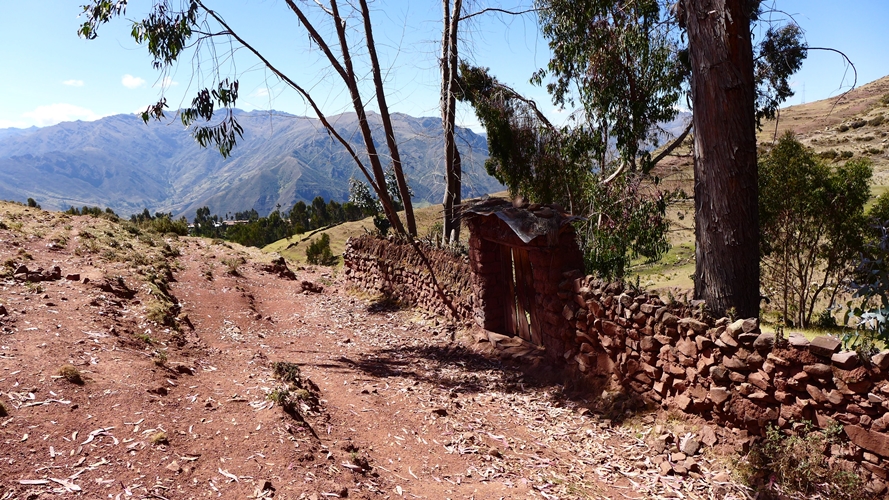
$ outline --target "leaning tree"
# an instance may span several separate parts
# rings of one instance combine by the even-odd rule
[[[243,132],[233,112],[239,96],[239,81],[236,75],[223,76],[225,62],[239,46],[252,53],[266,69],[299,94],[313,110],[324,127],[347,151],[380,200],[385,214],[395,231],[417,235],[409,189],[404,174],[383,86],[382,75],[374,41],[370,10],[367,1],[348,2],[348,6],[361,21],[355,36],[348,23],[351,17],[340,11],[338,0],[329,0],[326,5],[319,1],[313,6],[302,0],[285,0],[286,8],[324,57],[347,91],[356,115],[366,154],[361,156],[348,140],[341,135],[320,108],[307,86],[300,84],[295,77],[282,71],[279,63],[271,60],[234,29],[220,11],[211,8],[211,2],[202,0],[180,0],[177,7],[172,6],[175,0],[154,0],[145,18],[133,22],[132,35],[136,42],[146,46],[153,60],[153,67],[165,74],[189,52],[206,49],[213,65],[213,82],[196,93],[189,106],[178,110],[183,124],[191,129],[195,139],[202,147],[215,146],[223,156],[229,155]],[[356,68],[356,54],[366,55],[374,95],[380,111],[385,137],[405,214],[407,230],[399,219],[394,203],[386,188],[386,175],[367,115],[361,89],[361,80],[366,68]],[[86,19],[77,32],[84,38],[95,39],[102,25],[125,14],[128,0],[93,0],[82,8]],[[166,98],[162,97],[141,115],[145,121],[165,118]],[[332,39],[326,38],[319,27],[334,34]],[[211,122],[220,107],[224,116]],[[222,46],[229,49],[223,55],[216,51]],[[213,42],[222,38],[227,45],[218,45]]]

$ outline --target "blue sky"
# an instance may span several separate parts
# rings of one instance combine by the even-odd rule
[[[81,1],[43,0],[31,2],[0,0],[0,64],[5,78],[0,79],[0,128],[50,125],[65,120],[89,120],[113,114],[137,112],[158,99],[162,85],[171,107],[176,107],[211,79],[209,61],[186,58],[168,76],[158,74],[151,66],[147,51],[129,38],[129,23],[123,19],[102,27],[97,41],[80,40],[76,34]],[[372,4],[376,40],[384,68],[390,109],[416,116],[438,116],[438,57],[441,27],[440,1],[380,0]],[[344,87],[327,70],[319,52],[308,47],[306,34],[282,0],[255,0],[241,3],[230,0],[210,3],[246,38],[296,80],[310,89],[329,116],[349,109]],[[776,0],[775,7],[794,16],[805,31],[809,46],[833,47],[845,52],[857,66],[859,85],[889,74],[889,29],[889,0],[852,0],[840,4],[823,0]],[[503,17],[489,14],[463,25],[462,56],[491,69],[498,78],[537,101],[552,118],[559,117],[544,90],[527,83],[532,72],[546,64],[549,52],[533,17]],[[274,109],[301,115],[313,115],[296,94],[269,74],[245,51],[236,51],[223,67],[234,72],[241,80],[241,97],[238,106],[244,109]],[[797,94],[789,103],[809,102],[840,94],[853,82],[840,55],[812,50],[801,72],[792,79]],[[131,0],[126,17],[139,18],[151,4],[147,0]],[[484,4],[510,8],[528,7],[530,0]],[[460,110],[461,123],[476,128],[470,109]],[[227,54],[228,47],[218,46],[218,54]]]

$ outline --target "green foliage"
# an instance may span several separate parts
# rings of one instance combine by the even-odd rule
[[[886,121],[885,117],[882,115],[878,115],[868,121],[868,125],[876,127],[882,124]]]
[[[41,208],[39,204],[32,198],[28,197],[30,198],[27,198],[27,205],[28,207],[40,209]]]
[[[831,303],[844,282],[851,276],[864,242],[863,230],[866,225],[864,207],[869,197],[869,184],[872,173],[870,165],[866,160],[854,160],[836,168],[829,167],[788,132],[767,154],[761,156],[759,164],[759,210],[761,235],[762,283],[767,293],[782,311],[784,321],[803,328],[810,324],[816,304],[824,292]]]
[[[640,176],[619,177],[609,184],[589,183],[585,192],[586,217],[577,226],[587,271],[608,279],[623,279],[632,259],[642,256],[651,261],[659,260],[670,248],[667,238],[669,223],[665,215],[668,197],[653,188],[645,189]]]
[[[767,429],[765,438],[755,444],[747,457],[748,467],[742,471],[748,484],[773,495],[782,490],[811,497],[819,494],[826,498],[861,499],[866,498],[861,478],[851,471],[846,471],[830,464],[827,455],[830,445],[841,443],[842,425],[834,423],[826,429],[821,430],[813,429],[811,422],[803,422],[792,435],[787,435],[777,427],[770,425]]]
[[[755,60],[755,76],[757,87],[756,117],[758,126],[763,118],[774,119],[780,104],[794,95],[789,82],[789,77],[801,69],[803,61],[807,56],[806,46],[804,42],[802,29],[795,23],[779,26],[770,26],[767,30],[764,38],[759,47],[759,56]]]
[[[489,156],[485,164],[488,173],[506,186],[512,196],[523,195],[533,202],[545,203],[558,202],[569,207],[585,175],[577,162],[568,157],[571,151],[589,151],[590,147],[587,135],[570,133],[555,129],[537,108],[534,102],[524,98],[489,74],[487,69],[460,64],[460,91],[456,98],[472,105],[480,122],[486,128]]]
[[[318,265],[326,265],[328,266],[336,264],[337,258],[332,253],[330,246],[330,236],[326,233],[324,233],[318,238],[311,240],[306,250],[307,263]]]
[[[163,234],[172,233],[180,236],[184,236],[188,235],[188,221],[183,217],[174,220],[171,213],[157,212],[152,216],[146,207],[142,213],[132,215],[130,221],[133,224],[143,230],[163,235]]]
[[[546,86],[556,105],[572,107],[578,103],[585,112],[586,126],[582,130],[588,139],[590,150],[603,168],[614,142],[620,163],[628,163],[633,171],[639,162],[644,172],[651,168],[649,154],[641,148],[644,139],[652,139],[656,123],[668,121],[675,117],[680,96],[680,87],[688,72],[681,59],[680,48],[671,33],[670,11],[661,8],[659,0],[647,0],[628,2],[613,0],[539,0],[542,33],[549,41],[552,57],[547,68],[536,73],[532,81],[541,84],[547,75],[555,79]]]
[[[385,236],[391,227],[391,223],[385,215],[382,204],[377,198],[372,195],[369,187],[363,182],[350,178],[350,192],[349,203],[354,207],[352,211],[373,217],[374,225],[380,235]],[[401,202],[395,182],[394,172],[390,169],[387,173],[387,190],[395,205],[397,210]]]

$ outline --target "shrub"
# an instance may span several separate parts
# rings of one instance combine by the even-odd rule
[[[851,151],[843,151],[839,153],[839,157],[842,159],[849,159],[853,157],[854,153]]]
[[[861,478],[855,474],[831,465],[825,453],[831,444],[839,443],[843,427],[835,423],[823,430],[813,429],[812,424],[805,421],[793,435],[786,435],[777,427],[769,426],[763,439],[753,446],[747,458],[749,469],[743,472],[748,483],[755,486],[765,487],[769,490],[780,488],[790,492],[806,495],[822,494],[824,498],[845,498],[850,499],[865,498]]]
[[[870,147],[865,151],[869,154],[874,155],[878,155],[883,153],[883,149],[878,147]]]
[[[784,320],[799,327],[805,327],[812,323],[815,307],[821,296],[834,297],[839,287],[854,271],[864,240],[863,230],[867,224],[863,209],[869,197],[869,184],[872,174],[869,162],[863,159],[850,161],[838,168],[830,168],[791,134],[786,134],[759,162],[759,203],[762,267],[762,283],[765,288],[775,290],[775,305],[781,309]],[[786,271],[806,268],[802,273]]]
[[[831,149],[830,150],[822,151],[820,154],[821,158],[826,159],[833,160],[837,158],[838,154],[835,150]]]
[[[69,364],[67,364],[60,367],[59,372],[60,375],[70,382],[79,385],[83,385],[84,381],[80,373],[77,368]]]
[[[330,238],[328,234],[324,233],[318,238],[311,241],[306,251],[307,263],[319,265],[334,265],[337,261],[337,257],[334,256],[330,248]]]
[[[849,130],[849,126],[845,124],[842,124],[836,127],[839,132],[846,132]]]
[[[165,432],[160,431],[154,434],[150,437],[150,442],[155,445],[164,445],[169,443],[168,437]]]
[[[848,125],[853,129],[857,129],[862,127],[866,125],[867,121],[862,119],[858,119],[853,121]]]
[[[879,115],[875,117],[868,121],[868,125],[873,126],[878,126],[884,123],[885,119],[883,115]]]
[[[884,106],[889,106],[889,93],[886,93],[880,98],[879,103]]]

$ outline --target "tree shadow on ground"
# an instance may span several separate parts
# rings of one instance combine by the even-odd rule
[[[466,395],[482,394],[491,391],[518,394],[542,390],[556,405],[563,406],[569,404],[616,423],[649,409],[640,397],[618,386],[613,386],[609,376],[589,377],[579,377],[560,367],[544,364],[534,368],[512,361],[505,361],[490,353],[479,352],[460,343],[450,343],[446,345],[416,346],[405,346],[381,349],[365,354],[357,360],[341,357],[338,361],[377,379],[401,377],[432,385],[455,394]]]

